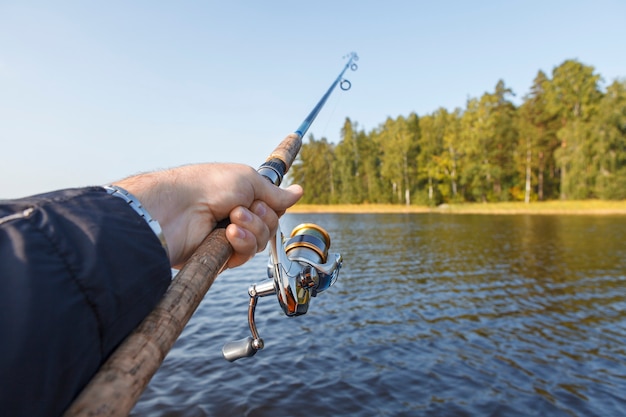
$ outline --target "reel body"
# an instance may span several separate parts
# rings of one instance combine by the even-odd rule
[[[240,358],[252,356],[264,346],[263,340],[259,337],[254,320],[254,314],[258,298],[270,295],[276,294],[280,307],[288,317],[303,315],[307,312],[311,298],[329,288],[336,280],[342,264],[342,258],[339,253],[329,254],[330,242],[330,236],[325,230],[316,224],[304,223],[294,228],[289,239],[285,239],[279,227],[270,247],[270,258],[268,266],[268,277],[272,280],[261,284],[253,284],[248,291],[250,298],[248,316],[249,325],[252,336],[244,339],[227,343],[222,350],[224,358],[232,362]]]

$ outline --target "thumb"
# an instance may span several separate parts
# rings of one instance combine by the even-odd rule
[[[294,205],[303,195],[303,190],[301,186],[297,184],[293,184],[286,188],[280,188],[272,184],[265,179],[263,179],[267,187],[262,187],[262,191],[257,196],[257,198],[262,200],[277,213],[281,214],[288,208]]]
[[[303,194],[303,190],[301,186],[297,184],[293,184],[281,190],[281,203],[284,204],[284,208],[275,208],[278,210],[284,210],[292,206],[301,198]]]

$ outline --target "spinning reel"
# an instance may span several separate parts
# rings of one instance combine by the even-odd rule
[[[289,239],[285,239],[279,228],[277,231],[275,239],[271,241],[270,252],[270,259],[268,265],[268,277],[272,280],[259,284],[253,284],[248,291],[250,297],[248,315],[249,326],[252,336],[247,338],[227,343],[222,350],[224,358],[231,362],[244,357],[251,357],[264,347],[264,342],[259,336],[256,328],[254,316],[258,298],[275,294],[284,313],[288,316],[296,316],[306,314],[311,298],[330,287],[336,280],[342,264],[342,258],[339,253],[329,254],[330,236],[324,229],[317,225],[309,223],[304,223],[294,228]]]

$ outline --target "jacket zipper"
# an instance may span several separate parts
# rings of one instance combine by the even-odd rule
[[[10,221],[29,217],[32,213],[33,213],[34,209],[33,207],[29,207],[21,212],[16,213],[0,218],[0,225]]]

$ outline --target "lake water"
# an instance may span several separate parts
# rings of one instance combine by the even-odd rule
[[[261,298],[256,312],[257,326],[266,346],[256,356],[229,363],[220,357],[223,343],[248,336],[247,317],[248,285],[266,279],[267,254],[260,255],[241,268],[226,272],[216,281],[131,414],[135,416],[462,416],[518,416],[535,415],[568,416],[617,416],[626,414],[626,216],[572,216],[397,214],[287,214],[281,222],[285,234],[301,222],[316,222],[327,229],[333,240],[330,252],[341,251],[345,263],[336,285],[312,300],[307,315],[285,318],[274,296]]]

